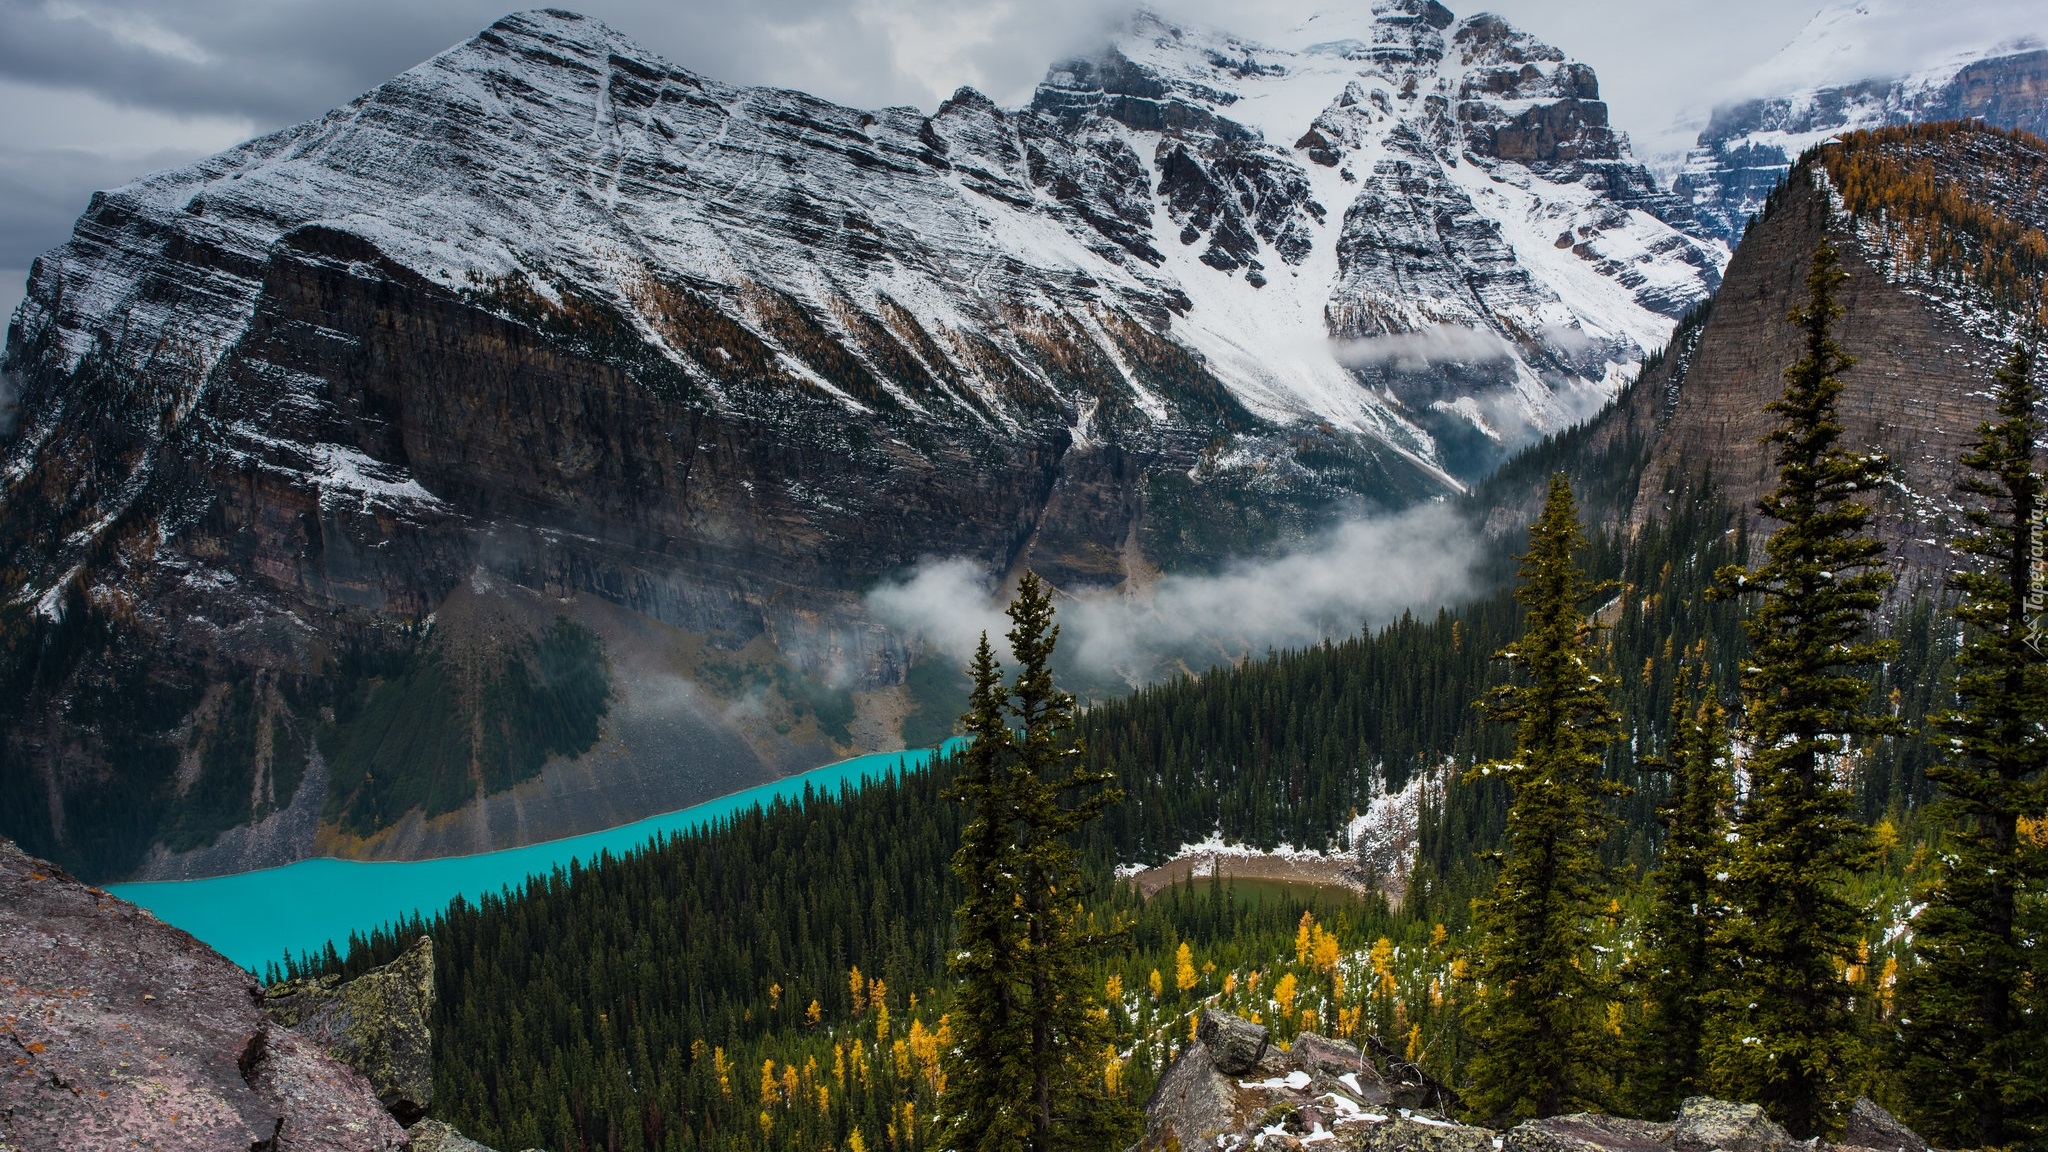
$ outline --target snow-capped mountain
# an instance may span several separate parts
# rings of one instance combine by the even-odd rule
[[[994,576],[1029,565],[1064,589],[1116,585],[1298,539],[1346,508],[1400,506],[1453,491],[1517,444],[1588,411],[1717,283],[1716,250],[1668,223],[1685,219],[1609,127],[1591,70],[1489,16],[1461,20],[1427,0],[1311,21],[1272,46],[1139,15],[1097,53],[1055,65],[1027,107],[1006,109],[964,88],[934,111],[844,108],[794,91],[730,86],[673,65],[598,22],[555,10],[517,14],[321,118],[94,198],[67,244],[38,260],[0,365],[19,397],[18,426],[0,432],[0,640],[0,654],[48,651],[34,694],[0,704],[10,754],[45,768],[31,814],[49,851],[144,795],[179,851],[288,804],[300,779],[326,782],[309,731],[348,746],[352,700],[435,660],[433,714],[393,731],[438,731],[538,665],[530,643],[559,611],[593,632],[617,668],[604,786],[549,773],[503,815],[530,838],[621,818],[611,799],[675,808],[754,749],[761,773],[896,744],[915,645],[867,617],[862,591],[928,557],[961,557]],[[426,817],[516,784],[542,760],[466,769],[428,789],[341,780],[359,836],[426,795]],[[475,850],[497,815],[451,830],[427,821],[377,851]],[[109,834],[105,871],[130,869],[141,847]],[[450,729],[440,749],[482,739]]]
[[[1106,324],[1137,323],[1196,353],[1237,402],[1269,424],[1319,422],[1377,439],[1433,471],[1448,463],[1416,418],[1434,401],[1494,412],[1507,439],[1552,430],[1605,395],[1716,281],[1712,260],[1656,215],[1672,213],[1607,124],[1592,71],[1488,16],[1456,23],[1440,5],[1406,2],[1351,20],[1312,20],[1292,48],[1273,48],[1140,16],[1099,58],[1056,66],[1028,110],[1004,111],[966,90],[928,117],[900,108],[863,113],[785,91],[737,89],[678,69],[596,22],[548,12],[516,16],[328,116],[116,192],[106,203],[125,220],[195,233],[253,263],[294,228],[333,227],[452,291],[483,285],[557,302],[557,283],[615,307],[641,340],[714,395],[731,362],[675,336],[656,301],[663,283],[687,285],[761,341],[777,374],[834,392],[847,407],[960,405],[964,416],[1000,425],[1016,416],[981,346],[1007,364],[1032,363],[1025,316],[1124,361]],[[149,307],[129,234],[95,243],[90,229],[46,260],[21,316],[26,341],[51,336],[68,373],[116,327],[126,368],[174,327],[193,375],[204,376],[246,329],[258,281],[223,275],[205,296]],[[1467,359],[1509,366],[1417,391],[1399,365],[1458,358],[1333,349],[1329,340],[1424,333],[1445,325],[1499,336]],[[796,350],[785,307],[843,338],[878,392],[867,400]],[[1120,364],[1137,410],[1164,419],[1172,402]],[[948,399],[919,398],[928,375]],[[936,342],[905,336],[908,316]]]
[[[1980,11],[1891,0],[1843,0],[1820,10],[1790,43],[1746,78],[1741,87],[1777,94],[1740,100],[1717,108],[1673,178],[1673,192],[1690,203],[1700,232],[1732,245],[1801,152],[1845,132],[1880,126],[1976,117],[1998,127],[2048,134],[2048,12],[1987,5]]]
[[[1193,306],[1175,330],[1244,395],[1263,387],[1294,396],[1294,408],[1325,415],[1358,386],[1394,402],[1394,413],[1442,435],[1437,458],[1467,475],[1497,456],[1457,449],[1476,427],[1501,448],[1560,427],[1602,403],[1645,351],[1661,346],[1675,318],[1719,283],[1713,251],[1668,223],[1685,219],[1609,126],[1592,70],[1489,15],[1458,21],[1439,4],[1409,2],[1355,15],[1313,17],[1278,47],[1139,15],[1101,56],[1055,66],[1030,110],[1133,155],[1148,179],[1120,209],[1127,220],[1153,219],[1148,240]],[[1272,365],[1295,365],[1293,379],[1272,379]]]

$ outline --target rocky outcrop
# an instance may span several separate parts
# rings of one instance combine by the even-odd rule
[[[1671,1145],[1675,1152],[1787,1152],[1795,1143],[1785,1129],[1768,1118],[1756,1104],[1740,1104],[1703,1097],[1684,1100],[1672,1129]]]
[[[1224,1147],[1265,1130],[1305,1136],[1388,1119],[1377,1110],[1389,1110],[1402,1085],[1389,1082],[1355,1044],[1303,1032],[1285,1050],[1270,1045],[1267,1028],[1219,1010],[1203,1010],[1197,1026],[1196,1039],[1166,1070],[1147,1105],[1147,1132],[1141,1149]]]
[[[432,1039],[428,1024],[434,1001],[434,964],[431,938],[424,936],[391,963],[344,982],[335,976],[303,977],[263,989],[262,1008],[272,1020],[296,1031],[335,1058],[365,1073],[383,1105],[405,1125],[421,1120],[432,1101]]]
[[[1665,1152],[1673,1147],[1673,1125],[1590,1113],[1580,1113],[1532,1120],[1519,1125],[1504,1135],[1501,1152]]]
[[[1857,361],[1841,375],[1844,387],[1838,402],[1846,447],[1887,456],[1887,482],[1871,496],[1874,532],[1884,540],[1902,588],[1936,585],[1953,564],[1948,548],[1960,458],[1991,411],[1987,399],[1991,372],[2010,351],[2013,317],[1973,287],[1936,274],[1883,244],[1871,221],[1854,219],[1828,189],[1824,167],[1815,162],[1796,171],[1767,213],[1758,218],[1730,264],[1727,280],[1694,344],[1648,375],[1626,406],[1602,419],[1653,431],[1630,519],[1639,524],[1666,506],[1666,477],[1711,474],[1725,498],[1753,514],[1757,498],[1776,482],[1774,451],[1763,441],[1778,419],[1764,408],[1784,392],[1784,371],[1802,355],[1799,333],[1784,317],[1805,300],[1805,279],[1816,246],[1824,235],[1838,248],[1846,274],[1835,338]],[[2026,188],[2011,186],[2007,170],[2048,171],[2048,148],[2037,139],[1982,131],[1893,144],[1903,165],[1923,165],[1988,210],[2036,230],[2048,226],[2048,208]]]
[[[470,1139],[444,1122],[426,1118],[407,1130],[411,1141],[406,1152],[495,1152],[490,1148]]]
[[[195,1152],[492,1152],[440,1121],[423,1118],[432,1090],[431,1037],[427,1026],[434,995],[432,944],[426,937],[391,963],[347,981],[328,976],[259,987],[248,973],[187,934],[0,839],[0,1050],[10,1054],[0,1078],[0,1149],[23,1152],[136,1147]]]
[[[1215,1064],[1216,1070],[1224,1075],[1242,1075],[1251,1071],[1266,1053],[1269,1035],[1267,1028],[1231,1014],[1212,1010],[1203,1010],[1197,1028],[1197,1038]]]
[[[1866,1097],[1858,1097],[1852,1104],[1845,1118],[1844,1145],[1888,1152],[1929,1152],[1926,1142],[1889,1112]]]
[[[1214,1051],[1205,1045],[1195,1045],[1171,1064],[1159,1081],[1147,1103],[1148,1147],[1166,1147],[1169,1139],[1184,1147],[1196,1147],[1220,1134],[1241,1126],[1246,1107],[1231,1076],[1222,1072],[1214,1062]]]
[[[1264,1027],[1209,1009],[1201,1015],[1196,1038],[1168,1067],[1146,1108],[1147,1134],[1132,1152],[1163,1152],[1170,1149],[1292,1149],[1328,1142],[1355,1152],[1796,1152],[1847,1152],[1854,1147],[1926,1152],[1924,1142],[1872,1102],[1860,1098],[1849,1112],[1845,1145],[1795,1142],[1757,1106],[1700,1097],[1685,1100],[1675,1120],[1666,1122],[1584,1113],[1530,1120],[1504,1132],[1453,1122],[1456,1096],[1416,1068],[1403,1068],[1384,1044],[1369,1038],[1367,1046],[1378,1059],[1347,1042],[1303,1032],[1286,1048],[1268,1046]]]
[[[193,938],[0,840],[0,1045],[10,1056],[0,1077],[0,1145],[29,1152],[137,1146],[203,1152],[225,1149],[396,1152],[408,1139],[363,1074],[322,1051],[320,1045],[264,1015],[254,978]]]

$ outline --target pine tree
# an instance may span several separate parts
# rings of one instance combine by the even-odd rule
[[[947,1130],[952,1147],[994,1152],[1126,1142],[1132,1117],[1107,1091],[1098,1057],[1110,1045],[1107,1019],[1092,995],[1092,963],[1105,940],[1087,929],[1076,835],[1121,797],[1108,772],[1089,769],[1074,736],[1075,700],[1055,685],[1050,663],[1059,637],[1048,588],[1028,570],[1008,611],[1016,682],[1007,688],[984,635],[970,671],[973,689],[965,724],[971,739],[951,796],[972,806],[954,865],[966,891],[956,917],[960,935],[952,967],[959,981],[955,1049],[948,1056]]]
[[[1523,673],[1521,681],[1498,688],[1482,705],[1489,719],[1516,724],[1515,758],[1481,769],[1504,774],[1512,790],[1498,881],[1478,912],[1478,978],[1484,989],[1469,1011],[1477,1049],[1469,1066],[1471,1108],[1481,1117],[1501,1125],[1598,1105],[1605,1090],[1598,1073],[1607,991],[1586,937],[1603,904],[1603,873],[1597,852],[1611,822],[1600,773],[1604,748],[1616,735],[1617,715],[1594,668],[1599,628],[1583,614],[1586,600],[1612,586],[1589,581],[1574,557],[1586,545],[1570,487],[1561,473],[1553,477],[1544,511],[1532,527],[1530,551],[1521,560],[1518,597],[1526,614],[1521,640],[1497,654]]]
[[[1011,692],[1012,716],[1021,733],[1010,775],[1010,799],[1015,813],[1023,916],[1022,1001],[1033,1130],[1026,1146],[1037,1152],[1096,1142],[1128,1125],[1106,1093],[1095,1058],[1109,1042],[1106,1021],[1093,997],[1089,963],[1104,941],[1087,931],[1075,834],[1121,798],[1110,773],[1090,769],[1074,737],[1075,700],[1055,685],[1050,663],[1059,636],[1049,591],[1035,573],[1027,571],[1007,612],[1013,625],[1007,636],[1019,671]]]
[[[952,863],[965,891],[956,915],[959,938],[950,967],[958,981],[954,1051],[948,1053],[947,1129],[949,1146],[967,1152],[1015,1152],[1026,1145],[1034,1119],[1028,1106],[1031,1071],[1022,1058],[1027,1049],[1024,1023],[1016,999],[1023,934],[1015,909],[1021,901],[1021,863],[1015,839],[1015,814],[1009,779],[1016,758],[1007,717],[1008,693],[985,632],[969,670],[972,689],[964,726],[970,742],[960,757],[959,773],[947,795],[971,810]]]
[[[1670,789],[1660,817],[1666,834],[1660,860],[1648,882],[1650,905],[1642,929],[1643,953],[1632,967],[1646,1015],[1634,1039],[1631,1084],[1635,1115],[1672,1114],[1684,1098],[1704,1091],[1705,992],[1720,978],[1709,941],[1719,896],[1716,876],[1724,870],[1728,809],[1732,802],[1724,711],[1711,694],[1703,644],[1694,657],[1694,675],[1675,684],[1667,755],[1643,764],[1668,776]]]
[[[1932,809],[1945,837],[1941,870],[1913,924],[1917,966],[1909,970],[1898,993],[1904,1087],[1915,1107],[1915,1119],[1930,1137],[1955,1146],[2040,1147],[2048,1131],[2048,1002],[2042,995],[2043,970],[2023,918],[2022,900],[2038,896],[2043,860],[2021,836],[2021,821],[2048,810],[2048,738],[2048,666],[2041,654],[2036,558],[2043,507],[2043,482],[2035,467],[2035,448],[2043,431],[2027,348],[2018,345],[1996,377],[1997,420],[1982,425],[1978,441],[1962,461],[1970,471],[1961,481],[1970,529],[1955,546],[1971,563],[1951,578],[1962,599],[1953,613],[1969,630],[1957,662],[1956,711],[1942,719],[1951,740],[1951,756],[1927,769],[1941,791]]]
[[[1836,410],[1842,372],[1854,363],[1833,337],[1838,288],[1847,279],[1832,244],[1823,238],[1807,276],[1808,303],[1788,317],[1803,332],[1806,354],[1786,371],[1787,390],[1766,408],[1782,420],[1765,441],[1776,446],[1779,484],[1759,502],[1760,511],[1781,524],[1766,542],[1764,563],[1750,570],[1731,565],[1718,574],[1718,592],[1756,597],[1744,623],[1753,654],[1742,678],[1750,785],[1742,805],[1729,889],[1732,907],[1719,935],[1733,956],[1732,986],[1719,996],[1709,1041],[1710,1075],[1722,1094],[1759,1102],[1799,1139],[1822,1133],[1838,1105],[1855,1026],[1842,971],[1856,956],[1866,917],[1844,894],[1844,881],[1864,858],[1864,831],[1848,817],[1849,794],[1837,777],[1847,773],[1853,736],[1888,731],[1890,720],[1867,711],[1869,686],[1856,672],[1891,655],[1893,644],[1869,638],[1871,618],[1891,577],[1879,566],[1884,546],[1864,531],[1870,512],[1857,498],[1882,481],[1884,458],[1845,449]]]

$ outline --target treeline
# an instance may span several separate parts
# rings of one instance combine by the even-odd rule
[[[783,1146],[785,1139],[875,1150],[921,1147],[939,1082],[918,1055],[939,1033],[952,998],[945,968],[961,893],[950,868],[962,814],[942,798],[957,768],[944,760],[927,772],[759,810],[629,855],[532,879],[521,890],[377,933],[341,954],[287,960],[276,975],[315,968],[351,974],[389,959],[423,931],[437,939],[436,1112],[468,1133],[503,1146],[624,1149]],[[1505,590],[1463,608],[1152,689],[1085,713],[1076,725],[1091,767],[1112,770],[1128,796],[1080,839],[1093,914],[1124,932],[1130,949],[1103,962],[1104,999],[1118,1002],[1115,1089],[1138,1103],[1186,1036],[1182,1015],[1206,997],[1261,1017],[1286,1036],[1301,1028],[1380,1038],[1454,1082],[1472,1051],[1462,1007],[1470,991],[1465,936],[1472,899],[1489,888],[1508,796],[1499,778],[1465,771],[1513,747],[1471,704],[1507,675],[1492,655],[1521,629],[1521,608]],[[1747,648],[1735,607],[1703,600],[1716,568],[1747,549],[1739,521],[1705,483],[1681,488],[1670,519],[1647,524],[1625,552],[1615,536],[1597,536],[1585,553],[1590,568],[1621,583],[1598,609],[1611,626],[1601,658],[1630,739],[1612,746],[1602,772],[1633,789],[1602,854],[1629,875],[1656,860],[1664,782],[1638,761],[1669,745],[1675,682],[1692,666],[1731,686]],[[1111,879],[1114,865],[1154,861],[1216,830],[1251,843],[1336,846],[1354,810],[1418,772],[1442,770],[1449,784],[1428,814],[1409,898],[1396,910],[1379,901],[1308,905],[1288,896],[1200,884],[1145,903]],[[1919,646],[1872,680],[1871,696],[1917,708],[1920,670],[1947,651],[1922,609]],[[1301,912],[1312,910],[1340,951],[1335,968],[1287,958]],[[1630,888],[1596,936],[1622,950],[1643,901]],[[1179,944],[1193,948],[1195,984],[1178,987]],[[882,1047],[874,1030],[885,1004],[894,1022]],[[763,1086],[762,1062],[775,1061],[773,1102]],[[1904,768],[1908,791],[1926,788],[1918,769]]]

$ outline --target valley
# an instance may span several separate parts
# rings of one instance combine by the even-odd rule
[[[0,366],[0,944],[0,1150],[139,1143],[423,1152],[1305,1152],[2032,1152],[2048,1140],[2048,752],[2041,571],[2048,198],[2041,40],[1941,28],[1939,56],[1877,51],[1918,16],[1885,0],[1830,5],[1753,74],[1783,81],[1714,111],[1685,160],[1638,158],[1586,63],[1495,15],[1386,0],[1244,35],[1154,10],[1125,14],[1009,103],[964,86],[933,108],[864,108],[686,69],[590,14],[515,12],[324,114],[94,196],[67,240],[35,263]]]
[[[788,92],[735,88],[676,68],[594,20],[539,12],[513,17],[330,115],[95,199],[67,244],[37,263],[5,353],[19,408],[1,476],[10,661],[8,831],[99,878],[257,867],[306,850],[372,857],[502,848],[670,808],[715,788],[903,743],[901,724],[941,736],[959,702],[949,654],[875,618],[868,594],[929,558],[966,563],[987,590],[1032,567],[1072,595],[1144,593],[1160,572],[1202,574],[1461,490],[1514,448],[1592,412],[1719,278],[1713,253],[1664,218],[1677,211],[1608,126],[1591,70],[1502,22],[1409,4],[1270,46],[1147,18],[1087,58],[1055,64],[1027,108],[1005,110],[965,90],[930,116],[856,111]],[[489,702],[529,680],[551,611],[588,631],[622,673],[616,713],[563,704],[561,728],[526,733]],[[347,758],[357,715],[423,744],[401,759],[441,763],[418,780],[330,773],[315,844],[238,834],[285,807],[314,756]],[[488,718],[481,737],[435,714],[388,714],[372,697],[425,677]],[[681,724],[651,740],[634,718],[650,690]],[[1215,656],[1123,669],[1111,692]]]

